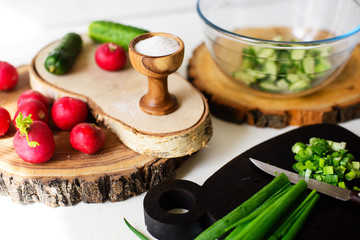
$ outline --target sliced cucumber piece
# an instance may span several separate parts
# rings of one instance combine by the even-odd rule
[[[274,82],[268,81],[264,81],[259,83],[259,87],[267,91],[277,92],[282,90],[282,89],[274,84]]]
[[[244,72],[240,71],[237,71],[233,73],[233,77],[238,80],[239,80],[248,85],[250,85],[252,83],[256,82],[256,78]]]
[[[253,65],[253,61],[249,58],[251,57],[244,57],[242,63],[242,68],[243,70],[250,69],[251,69]]]
[[[287,90],[289,88],[289,84],[285,79],[281,79],[277,81],[276,84],[277,87],[283,90]]]
[[[263,48],[258,52],[257,57],[262,58],[270,58],[271,56],[275,55],[275,50],[271,48]]]
[[[286,79],[291,82],[292,82],[292,83],[300,80],[299,76],[297,74],[289,73],[286,75]]]
[[[310,83],[308,81],[304,80],[301,80],[294,82],[290,84],[289,89],[289,91],[293,92],[297,92],[301,91],[310,87]]]
[[[277,73],[277,63],[276,65],[275,61],[273,61],[269,60],[265,62],[263,68],[263,72],[271,75],[276,75]]]
[[[331,69],[331,64],[329,60],[322,58],[321,57],[317,63],[316,62],[315,68],[315,72],[317,73],[321,73],[326,71],[330,69]]]
[[[305,50],[303,49],[295,49],[290,52],[290,56],[292,60],[300,60],[304,58],[305,54]]]
[[[309,74],[313,74],[315,71],[315,62],[314,58],[310,57],[306,57],[308,58],[304,58],[302,61],[304,72],[305,73]]]
[[[261,79],[266,77],[266,74],[252,69],[247,69],[245,72],[249,75],[257,79]]]
[[[325,72],[331,69],[332,65],[328,58],[324,57],[331,55],[332,51],[331,47],[325,46],[314,49],[303,49],[299,48],[291,50],[285,49],[278,50],[270,47],[265,47],[262,45],[254,45],[243,49],[242,71],[233,72],[234,78],[239,79],[244,83],[253,85],[267,91],[292,92],[297,92],[311,87],[311,82],[316,80],[317,77],[323,76]],[[281,41],[284,39],[279,35],[272,39],[276,41]],[[295,43],[291,45],[297,47],[301,47],[301,45]]]

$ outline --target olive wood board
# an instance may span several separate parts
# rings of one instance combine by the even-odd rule
[[[73,205],[81,201],[87,203],[101,203],[105,201],[118,202],[142,193],[158,183],[168,181],[175,177],[175,169],[179,167],[186,158],[161,158],[139,154],[125,146],[112,131],[100,125],[105,132],[106,139],[103,148],[96,154],[88,155],[73,149],[69,143],[69,131],[59,131],[51,121],[50,126],[54,136],[56,147],[54,156],[47,162],[39,164],[33,164],[23,161],[15,152],[13,146],[13,137],[15,133],[15,129],[13,125],[5,136],[0,137],[0,195],[9,195],[14,202],[25,204],[40,202],[52,207]],[[17,67],[20,78],[17,86],[13,91],[5,92],[0,92],[0,106],[8,110],[13,119],[16,109],[16,102],[21,93],[30,88],[29,81],[29,66]]]
[[[83,44],[82,49],[70,72],[60,76],[49,73],[44,67],[44,63],[47,56],[60,42],[55,41],[44,48],[35,56],[30,66],[30,84],[32,88],[55,100],[63,96],[68,96],[80,99],[88,103],[93,116],[98,120],[102,122],[114,132],[126,146],[141,154],[164,158],[174,158],[192,154],[204,147],[212,136],[212,126],[207,103],[203,95],[185,79],[177,73],[170,75],[168,79],[169,92],[175,95],[180,105],[177,110],[169,114],[161,116],[150,115],[142,111],[139,106],[140,98],[147,93],[147,77],[137,72],[131,65],[129,60],[124,69],[113,72],[106,71],[97,66],[95,59],[95,52],[99,44],[94,43],[87,35],[82,35]]]
[[[289,125],[302,126],[310,124],[327,123],[336,123],[348,121],[360,117],[360,45],[356,46],[352,55],[340,74],[337,78],[321,89],[308,95],[286,99],[265,97],[254,94],[239,84],[223,73],[213,60],[205,44],[201,43],[194,51],[188,67],[188,77],[192,84],[201,91],[207,97],[211,113],[215,116],[228,121],[238,123],[245,123],[261,127],[282,128]]]
[[[268,140],[253,147],[231,160],[206,180],[202,186],[187,180],[176,180],[158,185],[148,191],[144,199],[144,207],[145,223],[149,232],[158,239],[192,239],[215,221],[221,218],[233,209],[249,198],[271,181],[273,177],[260,170],[250,162],[249,157],[254,158],[293,172],[292,166],[295,162],[291,148],[294,143],[299,141],[307,143],[311,137],[318,137],[336,141],[346,141],[349,152],[353,154],[356,160],[360,158],[360,137],[340,126],[335,124],[315,124],[297,128]],[[347,201],[342,201],[320,193],[320,198],[312,213],[299,233],[296,239],[358,239],[358,217],[360,213],[360,205]],[[188,213],[180,214],[171,213],[167,210],[178,208],[187,209]],[[359,186],[360,181],[354,179],[352,183]]]

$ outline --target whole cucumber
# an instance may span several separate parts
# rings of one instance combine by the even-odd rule
[[[95,41],[100,43],[104,43],[111,42],[116,44],[120,46],[126,50],[128,50],[128,46],[131,40],[136,37],[149,31],[142,29],[109,21],[94,21],[90,23],[88,33],[89,37]]]
[[[61,40],[59,46],[50,52],[45,61],[44,65],[47,70],[51,73],[58,75],[62,75],[66,73],[70,70],[74,63],[76,58],[80,52],[82,47],[82,40],[79,34],[73,33],[67,33]]]

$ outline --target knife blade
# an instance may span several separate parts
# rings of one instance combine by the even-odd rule
[[[288,177],[290,182],[295,184],[299,181],[302,180],[306,181],[309,189],[314,189],[321,193],[322,193],[340,200],[345,201],[352,201],[360,204],[360,192],[342,188],[310,178],[305,178],[296,173],[288,171],[284,169],[268,164],[252,158],[249,160],[256,166],[263,171],[271,175],[275,176],[284,173]]]

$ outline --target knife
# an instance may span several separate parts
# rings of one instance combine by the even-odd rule
[[[285,170],[280,168],[260,161],[252,158],[249,160],[260,169],[265,172],[271,175],[275,176],[284,173],[288,177],[290,182],[296,184],[300,180],[304,180],[307,184],[309,189],[314,189],[321,193],[325,194],[332,197],[345,201],[351,201],[360,204],[360,192],[342,188],[310,178],[305,178],[296,173]]]

